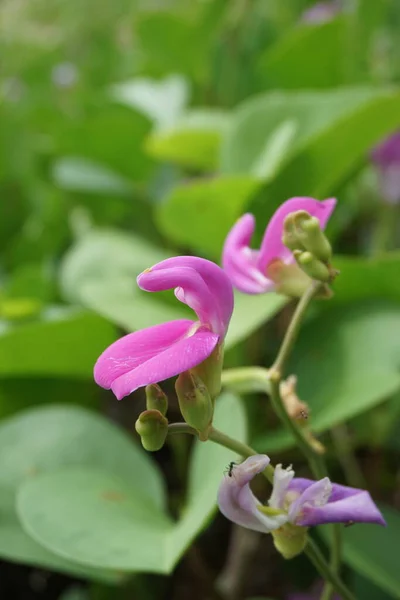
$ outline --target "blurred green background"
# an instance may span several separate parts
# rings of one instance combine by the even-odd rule
[[[224,596],[220,583],[230,546],[230,527],[220,516],[211,521],[219,479],[231,455],[196,448],[188,460],[189,440],[176,440],[151,459],[141,450],[132,425],[145,404],[142,391],[120,403],[92,382],[92,367],[100,352],[122,333],[190,314],[171,294],[145,294],[136,288],[135,277],[142,270],[172,254],[193,253],[219,262],[224,238],[237,218],[248,210],[257,216],[257,243],[274,209],[291,196],[338,197],[338,206],[328,227],[340,272],[331,301],[316,303],[308,316],[290,367],[298,375],[300,396],[312,407],[312,428],[327,446],[327,461],[336,480],[368,488],[383,505],[390,528],[351,528],[345,534],[345,574],[362,600],[400,599],[400,583],[397,556],[399,535],[400,294],[399,205],[384,201],[378,168],[371,161],[371,148],[400,127],[400,3],[396,0],[348,0],[326,3],[309,13],[313,3],[305,0],[103,0],[3,0],[0,6],[1,55],[0,94],[0,510],[0,588],[7,598],[61,600],[158,599],[283,599],[312,585],[315,574],[302,557],[285,564],[273,551],[270,540],[262,540],[236,591]],[[94,508],[76,493],[81,480],[98,485],[92,466],[118,475],[123,485],[132,484],[132,510],[138,521],[126,534],[124,559],[111,549],[88,560],[100,540],[89,540],[86,550],[74,546],[57,527],[63,513],[67,522],[86,523]],[[251,297],[239,294],[227,342],[226,366],[271,365],[293,308],[291,302],[275,294]],[[225,394],[230,416],[219,415],[221,428],[241,436],[246,422],[250,443],[279,461],[293,462],[300,474],[308,473],[289,436],[279,427],[264,397],[254,394],[243,401]],[[112,531],[118,531],[118,515],[100,510],[89,526],[102,532],[105,546]],[[169,514],[182,517],[168,556],[153,556],[172,526]],[[172,385],[168,384],[171,420],[180,419]],[[142,504],[152,498],[159,513],[146,515]],[[35,510],[37,506],[49,516],[44,526]],[[44,474],[43,482],[29,486],[35,473]],[[75,466],[79,472],[64,473],[65,466]]]

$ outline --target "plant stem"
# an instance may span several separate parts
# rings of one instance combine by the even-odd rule
[[[310,560],[314,565],[323,578],[331,584],[333,588],[343,600],[356,600],[352,593],[348,589],[339,577],[329,565],[318,547],[310,537],[304,551]]]
[[[253,448],[239,441],[232,438],[212,426],[208,436],[208,440],[209,440],[233,451],[239,455],[246,458],[256,455],[257,453]],[[193,435],[198,437],[197,431],[185,423],[173,423],[168,426],[168,434],[184,433]],[[273,484],[274,469],[272,465],[268,465],[263,472],[266,478]]]
[[[298,303],[288,328],[285,335],[277,356],[271,370],[277,373],[281,376],[288,358],[295,342],[305,313],[311,301],[317,292],[322,288],[323,284],[318,281],[313,281],[306,290]]]
[[[340,567],[341,551],[341,532],[340,525],[337,524],[332,526],[332,531],[333,537],[332,541],[330,563],[332,571],[339,576]],[[331,600],[332,595],[334,591],[334,585],[329,581],[325,581],[325,584],[321,596],[320,600]]]

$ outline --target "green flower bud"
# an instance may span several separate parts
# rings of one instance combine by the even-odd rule
[[[167,412],[168,406],[168,400],[167,396],[160,387],[159,385],[155,384],[151,384],[145,387],[146,397],[146,408],[149,410],[158,410],[161,414],[165,416]]]
[[[310,277],[315,280],[327,283],[332,279],[330,271],[326,265],[315,257],[312,253],[308,251],[304,252],[297,250],[293,252],[297,263],[302,270]]]
[[[282,556],[286,559],[292,559],[303,551],[307,542],[307,528],[293,525],[289,523],[287,523],[278,529],[271,532],[273,537],[275,547]]]
[[[312,216],[304,210],[300,210],[292,213],[287,216],[284,222],[284,231],[282,239],[283,243],[292,251],[299,250],[304,251],[308,251],[313,254],[315,258],[325,263],[330,263],[332,256],[332,248],[325,234],[322,230],[318,218]]]
[[[153,410],[147,410],[141,413],[135,424],[135,428],[141,439],[142,446],[148,451],[157,451],[163,447],[168,431],[168,420],[162,415],[160,411],[152,409]]]
[[[183,417],[187,424],[197,430],[199,434],[199,438],[204,441],[207,439],[213,416],[213,402],[206,386],[197,374],[193,372],[188,371],[180,374],[176,381],[175,386],[181,412]]]
[[[209,357],[191,370],[192,373],[199,377],[206,387],[211,398],[213,400],[221,393],[221,376],[223,364],[224,352],[224,348],[223,344],[217,344],[217,346]]]

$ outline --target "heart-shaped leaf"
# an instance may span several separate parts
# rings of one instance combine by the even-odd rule
[[[146,474],[141,476],[133,470],[129,479],[120,477],[116,469],[113,473],[93,468],[75,467],[46,473],[30,479],[21,486],[18,495],[18,512],[25,529],[36,540],[57,554],[91,566],[126,571],[146,571],[169,573],[193,539],[205,525],[215,509],[217,491],[225,466],[235,456],[231,451],[210,442],[197,442],[191,462],[190,479],[187,502],[181,519],[175,524],[160,507],[147,500],[140,489],[146,478]],[[236,398],[227,394],[217,400],[216,424],[233,437],[239,439],[244,437],[244,415]]]

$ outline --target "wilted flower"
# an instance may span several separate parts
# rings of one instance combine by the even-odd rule
[[[247,294],[258,294],[276,290],[280,291],[283,270],[281,266],[291,265],[291,269],[288,278],[294,278],[305,275],[297,268],[293,254],[283,243],[284,221],[289,214],[299,211],[305,211],[319,220],[320,226],[324,229],[336,205],[336,200],[332,198],[321,202],[309,197],[295,197],[282,204],[275,213],[266,228],[260,249],[256,250],[251,249],[249,245],[255,229],[255,217],[251,214],[244,214],[233,227],[227,236],[224,247],[222,261],[224,269],[237,289]]]
[[[250,483],[254,476],[264,470],[271,460],[265,455],[254,455],[235,468],[231,477],[225,477],[220,486],[218,497],[218,504],[221,511],[228,519],[247,528],[268,533],[276,530],[287,524],[303,527],[332,523],[364,522],[385,525],[384,519],[367,491],[331,483],[328,477],[318,481],[294,477],[294,472],[290,467],[285,469],[279,464],[275,469],[273,490],[267,506],[263,506],[251,492]]]
[[[109,346],[97,360],[94,370],[95,381],[101,386],[112,390],[119,400],[128,395],[138,388],[161,381],[191,369],[202,363],[212,354],[215,348],[223,343],[233,309],[233,290],[229,279],[222,269],[210,261],[196,257],[184,256],[167,259],[140,274],[137,279],[139,287],[146,291],[153,292],[162,291],[174,288],[176,297],[195,311],[199,321],[181,319],[161,324],[129,334]]]
[[[380,186],[383,199],[392,204],[400,203],[400,131],[385,139],[380,145],[374,148],[371,155],[373,161],[376,165],[379,173]]]

